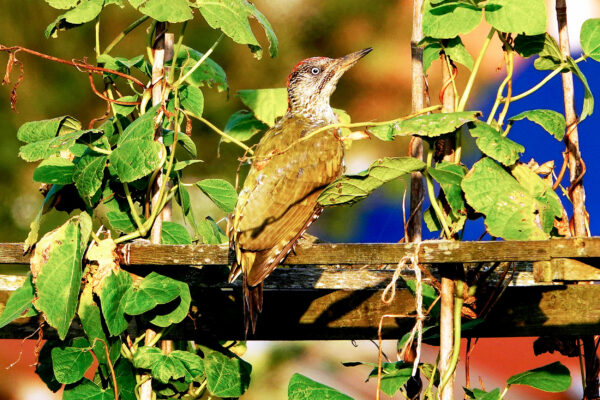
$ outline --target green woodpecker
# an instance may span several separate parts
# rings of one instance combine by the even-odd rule
[[[312,134],[315,130],[338,122],[330,104],[330,98],[340,77],[360,59],[373,49],[368,48],[336,59],[321,57],[309,58],[298,63],[287,79],[288,103],[287,113],[270,129],[265,133],[256,148],[251,168],[247,176],[230,220],[230,244],[236,256],[229,278],[230,283],[242,272],[243,277],[245,328],[247,333],[250,324],[255,332],[257,315],[262,309],[262,288],[264,279],[281,263],[307,228],[321,213],[322,207],[317,204],[317,199],[324,188],[342,173],[344,148],[337,129],[331,129]]]

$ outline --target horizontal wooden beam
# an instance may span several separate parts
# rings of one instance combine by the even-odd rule
[[[308,290],[300,289],[285,291],[266,290],[264,294],[264,309],[258,320],[256,335],[249,335],[248,340],[293,340],[376,339],[379,320],[384,315],[405,315],[414,311],[414,299],[407,289],[399,288],[392,303],[388,305],[381,301],[382,290]],[[465,336],[492,337],[506,337],[552,335],[600,335],[600,285],[553,285],[555,286],[509,287],[483,323],[476,330],[465,332]],[[194,301],[192,316],[172,332],[171,337],[179,339],[244,339],[241,290],[198,288],[192,290]],[[388,339],[397,339],[413,327],[413,317],[398,317],[384,318],[382,335]],[[35,317],[20,320],[0,330],[0,338],[23,338],[34,332],[40,322]],[[139,332],[147,326],[140,318],[132,319],[131,330]],[[74,336],[82,334],[81,327],[75,322],[70,333]],[[50,338],[56,335],[52,329],[44,328],[44,338]],[[5,303],[9,293],[0,292],[0,302]]]
[[[419,245],[418,258],[421,263],[458,263],[500,261],[543,261],[555,258],[581,258],[600,257],[600,237],[593,238],[564,238],[541,241],[492,241],[466,242],[436,240],[423,242]],[[411,243],[407,244],[386,243],[376,244],[328,244],[323,243],[296,247],[296,254],[290,254],[285,263],[294,265],[313,264],[375,265],[382,264],[395,264],[405,256],[414,254],[416,245]],[[228,245],[159,245],[132,243],[120,247],[123,265],[226,265],[232,262]],[[23,243],[0,243],[0,264],[27,264],[29,257],[23,254]]]

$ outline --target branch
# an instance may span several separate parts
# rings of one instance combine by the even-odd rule
[[[23,51],[30,54],[52,61],[73,66],[81,70],[81,69],[94,72],[98,74],[107,73],[113,74],[124,78],[136,84],[141,87],[145,88],[145,85],[138,79],[130,75],[118,71],[91,65],[86,62],[70,61],[42,53],[20,46],[14,46],[8,47],[4,45],[0,44],[0,51],[14,52]]]

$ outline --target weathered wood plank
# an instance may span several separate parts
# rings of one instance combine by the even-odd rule
[[[471,242],[425,241],[420,245],[419,260],[423,263],[442,263],[504,261],[541,261],[553,258],[577,258],[600,257],[600,238],[577,238],[555,239],[544,241],[501,241]],[[296,254],[292,254],[286,259],[286,264],[321,264],[372,265],[397,263],[401,258],[414,252],[416,244],[387,244],[316,244],[297,247]],[[156,245],[135,243],[121,246],[123,265],[226,265],[231,263],[228,245]],[[0,264],[28,264],[28,256],[22,255],[22,243],[0,243]]]
[[[404,314],[413,311],[414,300],[407,289],[399,289],[392,305],[386,305],[381,300],[382,289],[368,290],[300,290],[278,291],[266,290],[264,296],[264,310],[259,319],[256,334],[248,339],[253,340],[291,340],[376,339],[379,318],[385,314]],[[600,285],[554,285],[529,287],[509,287],[483,324],[474,331],[464,333],[468,336],[495,337],[535,336],[543,335],[600,334]],[[173,333],[172,337],[183,339],[218,338],[222,340],[243,338],[243,324],[242,305],[239,290],[223,289],[197,289],[191,290],[194,301],[194,322],[189,319]],[[0,330],[0,338],[23,338],[37,329],[37,318],[20,320]],[[413,324],[413,318],[386,318],[383,325],[383,338],[400,338]],[[130,329],[145,329],[145,324],[135,319]],[[44,338],[54,337],[52,329],[45,329]],[[81,328],[74,324],[72,331],[73,335],[81,334]],[[0,303],[6,302],[7,293],[0,294]]]

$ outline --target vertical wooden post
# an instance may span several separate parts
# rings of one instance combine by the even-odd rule
[[[567,125],[567,134],[564,139],[567,150],[569,154],[569,174],[572,185],[582,172],[581,157],[579,146],[577,124],[577,117],[574,102],[574,94],[573,75],[571,71],[561,73],[562,81],[566,123]],[[587,236],[586,223],[585,194],[582,179],[570,189],[573,208],[573,214],[574,232],[575,236]],[[558,26],[560,47],[563,57],[570,56],[570,50],[568,29],[566,0],[556,0],[556,10]]]
[[[565,115],[567,130],[564,140],[569,157],[568,159],[571,200],[573,205],[573,232],[575,236],[587,236],[586,222],[587,216],[585,205],[585,193],[583,182],[579,177],[583,170],[579,145],[577,124],[578,120],[575,110],[573,76],[572,71],[561,73],[562,80]],[[600,383],[598,378],[599,368],[599,362],[596,351],[594,336],[582,336],[585,364],[585,378],[584,399],[597,399],[600,395]],[[559,36],[559,43],[561,52],[564,57],[570,56],[570,49],[567,16],[567,9],[566,0],[557,0],[555,4]]]
[[[157,23],[155,30],[155,37],[153,45],[153,52],[154,62],[152,68],[152,102],[153,106],[160,105],[164,100],[166,84],[165,62],[173,58],[173,53],[174,35],[166,33],[167,26],[163,23]],[[171,207],[167,204],[156,218],[152,227],[150,239],[153,244],[161,244],[161,238],[162,222],[171,218]],[[159,206],[159,189],[168,178],[161,172],[158,173],[155,181],[151,203],[153,209]],[[140,386],[140,400],[152,400],[153,396],[152,387],[152,380],[150,378]],[[144,341],[145,345],[150,344],[157,334],[151,329],[147,329]],[[163,142],[161,120],[156,128],[155,137],[158,142]],[[161,348],[168,353],[172,350],[172,343],[161,343]]]
[[[440,357],[439,366],[440,376],[445,376],[450,366],[450,362],[452,355],[454,332],[453,314],[454,306],[454,285],[453,276],[450,275],[442,276],[441,283],[440,342]],[[446,64],[446,60],[442,59],[442,82],[444,89],[442,96],[442,112],[453,112],[455,109],[455,101],[454,92],[451,84],[447,84],[452,78]],[[444,154],[444,159],[450,161],[454,161],[454,140],[442,139],[438,142]],[[454,376],[451,376],[439,394],[440,400],[453,400]]]
[[[413,113],[420,111],[425,107],[425,93],[426,89],[423,62],[423,49],[417,45],[423,39],[422,26],[422,16],[423,0],[413,0],[413,21],[411,41],[411,94],[412,104],[411,109]],[[411,242],[420,241],[422,237],[422,218],[423,220],[422,204],[424,197],[424,190],[423,177],[420,172],[411,173],[411,189],[409,218],[407,222],[408,226],[406,229],[407,235],[407,241]],[[410,140],[409,151],[409,156],[423,160],[423,144],[421,138],[415,136]]]

